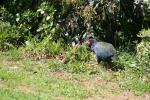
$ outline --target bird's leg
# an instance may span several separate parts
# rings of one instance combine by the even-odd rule
[[[108,72],[109,66],[108,62],[104,62],[104,63],[105,68]]]
[[[108,63],[104,62],[104,66],[107,71],[107,64]]]
[[[100,60],[98,58],[97,60],[97,64],[100,64]]]

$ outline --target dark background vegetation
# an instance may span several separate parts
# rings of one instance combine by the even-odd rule
[[[1,20],[3,24],[7,23],[15,27],[15,31],[19,34],[22,39],[18,40],[23,43],[25,36],[29,37],[29,34],[35,36],[42,38],[47,35],[51,35],[52,39],[56,40],[63,39],[67,43],[74,41],[78,42],[82,42],[83,37],[85,33],[89,35],[93,33],[96,37],[100,39],[111,43],[117,46],[124,46],[128,45],[128,42],[133,43],[133,41],[141,40],[136,36],[142,28],[148,29],[150,25],[150,14],[149,16],[150,11],[149,6],[147,2],[142,2],[142,0],[119,0],[121,1],[113,0],[105,0],[107,1],[99,0],[72,0],[74,1],[66,0],[11,0],[1,0],[1,10],[0,12]],[[47,21],[46,19],[50,17]]]
[[[118,66],[123,66],[132,68],[136,71],[139,71],[142,75],[147,73],[147,69],[150,69],[150,38],[150,29],[149,31],[150,23],[150,9],[149,2],[139,0],[80,0],[0,0],[0,50],[3,51],[9,50],[13,48],[19,48],[24,47],[25,57],[37,57],[38,59],[46,57],[52,57],[61,54],[65,54],[67,59],[72,60],[76,59],[80,61],[88,61],[90,58],[90,54],[84,49],[74,49],[70,47],[72,43],[78,44],[82,44],[87,37],[92,36],[96,38],[101,41],[105,41],[111,43],[116,47],[119,52],[120,56],[119,57]],[[68,54],[67,51],[71,51]]]

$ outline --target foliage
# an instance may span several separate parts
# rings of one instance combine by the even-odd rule
[[[41,15],[43,12],[43,18],[39,24],[38,29],[36,30],[39,34],[40,32],[40,34],[43,39],[44,36],[48,36],[53,37],[53,36],[55,32],[55,27],[54,29],[53,24],[54,16],[53,18],[54,13],[54,9],[53,6],[52,6],[47,2],[42,2],[38,8],[37,13],[38,11]]]
[[[62,53],[65,49],[64,50],[65,46],[63,43],[59,42],[57,42],[57,43],[51,40],[47,37],[45,37],[41,42],[39,39],[35,38],[30,38],[32,39],[25,42],[26,43],[25,48],[22,48],[23,52],[24,52],[24,56],[28,58],[31,58],[37,60],[42,59],[46,59],[51,57],[55,57],[53,56],[58,55]]]
[[[118,56],[118,62],[117,60],[118,64],[118,65],[122,66],[126,69],[134,68],[132,69],[137,70],[138,70],[138,68],[135,56],[133,53],[132,51],[132,53],[128,53],[123,51],[120,51],[120,54]]]
[[[142,39],[142,40],[137,46],[137,59],[140,65],[141,66],[146,70],[148,70],[146,71],[150,70],[150,51],[149,53],[150,49],[150,30],[149,29],[147,30],[143,30],[139,33],[139,37],[143,38]]]
[[[109,1],[109,0],[104,1],[88,0],[62,0],[58,1],[36,0],[31,1],[21,0],[23,1],[17,0],[6,0],[1,7],[0,14],[1,18],[4,22],[8,22],[12,25],[18,26],[17,29],[19,32],[19,34],[23,34],[25,36],[29,36],[31,33],[33,37],[38,35],[38,39],[39,38],[43,39],[46,35],[50,37],[56,41],[62,38],[66,43],[70,43],[74,42],[77,43],[81,43],[90,35],[95,36],[100,39],[111,43],[116,46],[125,46],[129,43],[134,41],[138,41],[141,39],[137,37],[137,33],[143,28],[149,28],[149,4],[145,2],[139,2],[127,0],[123,0],[119,1],[113,0]],[[26,41],[26,38],[23,38],[22,41]]]
[[[12,25],[8,22],[0,21],[0,27],[1,25],[0,30],[0,50],[9,50],[7,49],[12,48],[15,46],[13,45],[18,46],[21,44],[22,40],[21,40],[24,36],[21,34],[19,34],[19,31],[18,31],[16,26],[14,25]]]
[[[60,34],[59,36],[66,40],[66,42],[71,41],[82,42],[86,37],[83,36],[88,35],[93,35],[101,39],[102,40],[109,42],[115,45],[116,46],[127,46],[129,42],[133,44],[133,41],[137,41],[141,40],[137,37],[137,33],[142,29],[142,24],[145,28],[149,27],[148,21],[149,19],[149,8],[148,9],[149,5],[147,2],[137,2],[133,0],[122,0],[118,1],[114,0],[108,1],[110,0],[103,1],[89,0],[83,1],[85,0],[80,0],[79,2],[73,1],[68,1],[64,2],[64,0],[63,0],[59,2],[54,2],[54,6],[56,9],[56,13],[54,14],[55,20],[60,29],[56,31],[61,33]]]
[[[92,56],[90,52],[90,50],[89,52],[85,46],[76,46],[74,47],[70,47],[68,51],[66,53],[66,60],[71,61],[69,62],[74,62],[78,61],[83,62],[87,62],[91,60]]]
[[[16,16],[17,25],[21,27],[18,27],[21,29],[19,30],[26,28],[24,27],[28,28],[26,30],[28,31],[24,31],[21,33],[25,33],[23,34],[28,35],[28,33],[35,35],[37,35],[41,38],[43,38],[45,36],[49,35],[50,33],[54,33],[53,24],[53,18],[54,10],[53,6],[51,6],[48,2],[45,2],[41,3],[39,7],[38,7],[36,11],[28,10],[27,10],[22,13],[17,13]]]
[[[143,27],[147,29],[150,27],[150,23],[149,25],[150,21],[149,23],[150,19],[150,1],[145,3],[144,4],[143,8],[144,12],[144,17],[145,15],[143,23]]]
[[[4,6],[0,6],[0,17],[2,21],[1,20],[0,31],[0,41],[1,49],[10,49],[7,47],[13,47],[14,45],[20,47],[18,46],[23,45],[26,40],[31,36],[30,34],[32,34],[33,38],[35,36],[42,40],[45,36],[53,37],[54,31],[55,33],[55,29],[53,26],[53,21],[54,9],[52,5],[48,2],[43,2],[37,7],[33,11],[33,9],[30,3],[31,3],[31,1],[27,3],[26,1],[13,0],[13,1],[6,0],[4,4]],[[25,3],[29,4],[24,7],[22,7]],[[17,8],[19,10],[14,9],[16,8],[15,6],[17,6]],[[12,6],[13,6],[15,7],[13,9]],[[5,4],[9,3],[8,4],[8,5]],[[31,9],[28,9],[29,8]]]

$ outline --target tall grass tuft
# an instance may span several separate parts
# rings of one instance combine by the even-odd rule
[[[23,51],[24,52],[24,56],[27,58],[33,58],[35,60],[46,59],[51,57],[55,57],[53,56],[60,54],[64,51],[65,46],[64,48],[65,44],[64,46],[63,42],[59,42],[55,43],[57,42],[51,40],[47,37],[46,37],[41,41],[40,41],[36,38],[34,38],[30,40],[26,41],[26,43],[25,47]]]

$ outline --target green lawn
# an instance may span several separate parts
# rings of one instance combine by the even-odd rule
[[[5,53],[1,53],[0,60],[0,99],[3,100],[69,100],[80,100],[98,100],[96,99],[104,100],[102,99],[108,100],[106,99],[111,100],[117,98],[127,98],[125,97],[133,98],[137,100],[139,99],[140,100],[144,99],[144,94],[149,91],[150,91],[150,87],[149,89],[150,84],[145,84],[145,85],[141,83],[135,84],[135,82],[134,81],[133,85],[131,80],[125,80],[121,78],[124,76],[119,76],[117,73],[119,72],[111,72],[113,71],[108,72],[103,69],[101,65],[94,67],[88,67],[83,64],[77,63],[67,65],[63,64],[62,64],[58,61],[54,59],[49,60],[33,61],[29,59],[21,59],[15,60],[11,57]],[[72,68],[71,70],[71,66],[80,66],[82,67]],[[137,91],[140,95],[136,95]],[[76,70],[80,70],[81,71],[76,71]],[[125,82],[128,81],[130,82]],[[129,83],[131,84],[126,84]]]

